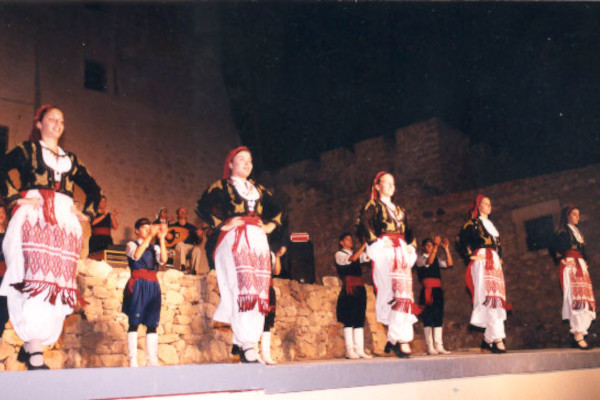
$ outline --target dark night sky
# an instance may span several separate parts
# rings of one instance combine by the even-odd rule
[[[470,136],[472,141],[489,143],[504,170],[501,179],[511,179],[600,162],[600,4],[532,3],[406,3],[249,4],[229,3],[220,6],[224,75],[236,123],[244,143],[253,147],[258,168],[271,169],[307,158],[316,158],[318,153],[379,135],[393,135],[395,129],[436,116]]]

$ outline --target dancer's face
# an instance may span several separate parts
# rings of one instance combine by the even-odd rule
[[[57,140],[62,136],[65,127],[64,122],[64,117],[62,112],[58,108],[54,108],[46,112],[42,120],[37,122],[37,128],[40,130],[42,139],[46,139]]]
[[[235,177],[246,179],[251,174],[253,167],[252,159],[252,155],[247,151],[241,151],[235,155],[230,163],[231,175]]]
[[[140,238],[145,239],[149,234],[151,229],[151,225],[149,224],[142,224],[137,230],[137,234],[138,234]]]
[[[485,197],[484,197],[480,203],[478,209],[479,213],[482,215],[487,217],[491,214],[492,208],[491,202],[489,198]]]
[[[427,254],[431,254],[432,251],[434,246],[432,242],[428,241],[423,247],[424,252]]]
[[[352,249],[353,247],[353,241],[352,236],[349,235],[345,237],[340,242],[341,247],[345,249]]]
[[[0,226],[5,226],[7,217],[6,210],[4,207],[0,207]]]
[[[395,191],[395,184],[393,176],[390,174],[385,174],[380,178],[379,182],[376,187],[381,197],[390,197],[390,198],[394,195]]]
[[[577,225],[579,222],[580,217],[580,213],[578,209],[576,208],[569,213],[568,218],[568,223],[572,225]]]

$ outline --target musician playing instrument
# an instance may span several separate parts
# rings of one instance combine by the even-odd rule
[[[183,207],[177,208],[177,221],[169,225],[169,228],[166,240],[169,247],[175,246],[174,267],[178,271],[183,269],[192,274],[208,273],[209,268],[203,245],[203,231],[188,222],[187,210]],[[191,260],[189,270],[185,266],[185,260],[191,252]]]

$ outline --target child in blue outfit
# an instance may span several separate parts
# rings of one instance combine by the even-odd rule
[[[159,323],[161,303],[161,291],[157,276],[158,265],[167,263],[167,254],[165,244],[165,239],[167,232],[167,224],[153,224],[146,218],[139,218],[135,224],[135,230],[138,240],[128,242],[126,250],[131,276],[124,290],[123,306],[122,310],[129,318],[129,328],[127,336],[128,346],[128,355],[131,367],[137,367],[137,332],[139,324],[147,326],[146,343],[146,357],[148,366],[158,366],[158,336],[156,332]],[[156,237],[159,245],[153,244]]]

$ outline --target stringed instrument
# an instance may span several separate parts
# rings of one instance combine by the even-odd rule
[[[188,238],[189,234],[189,230],[183,227],[174,226],[168,228],[167,234],[165,238],[165,243],[166,247],[171,248],[175,247],[178,243],[183,242]]]

